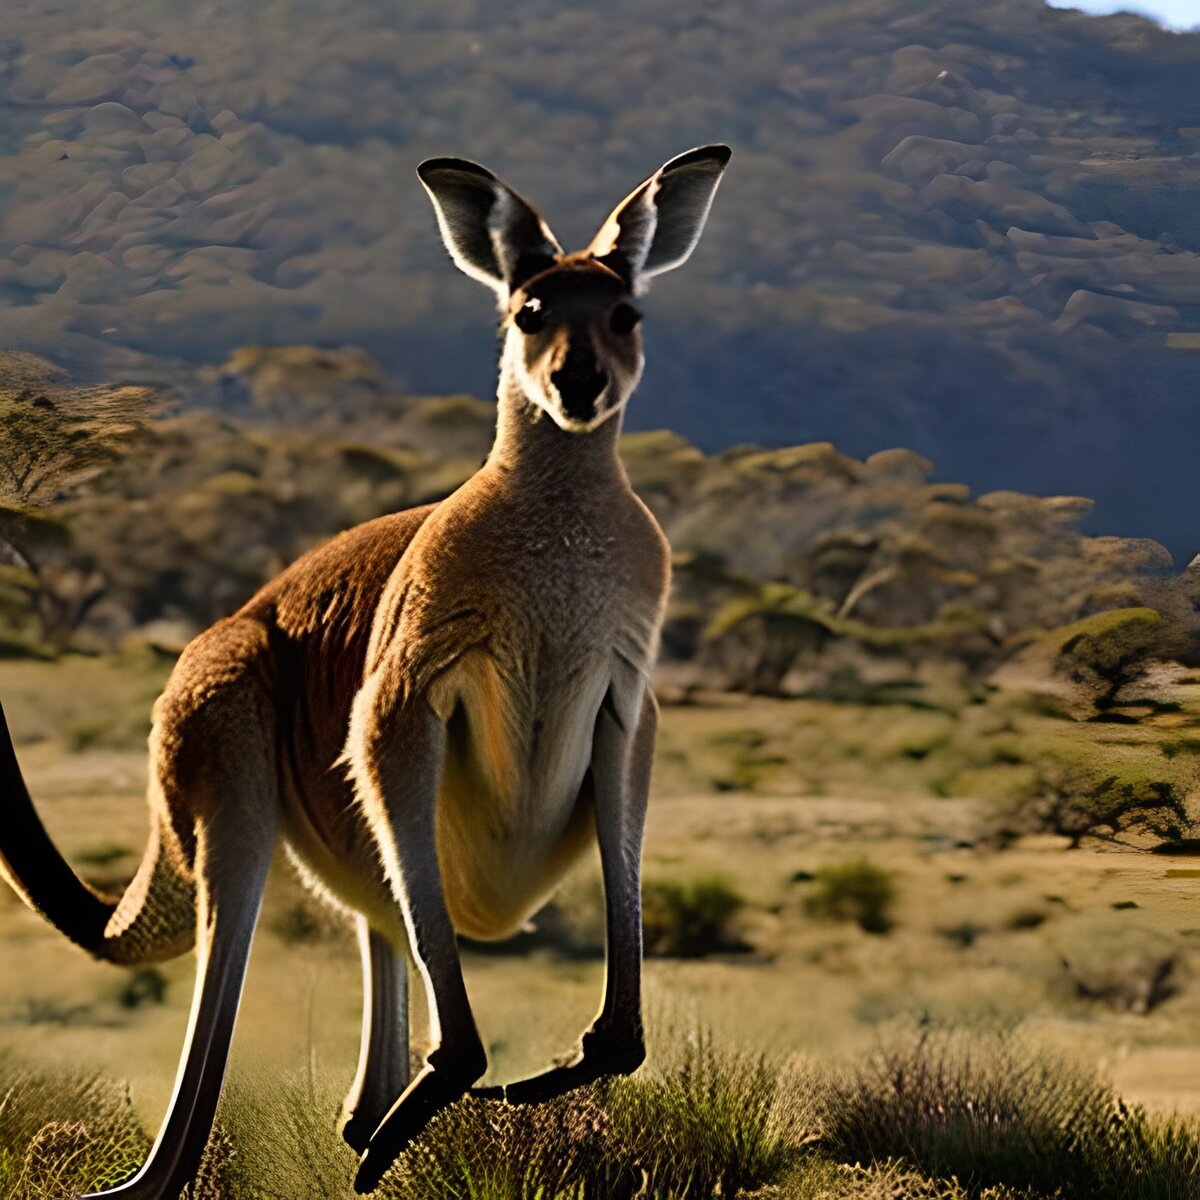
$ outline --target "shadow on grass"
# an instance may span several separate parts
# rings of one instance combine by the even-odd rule
[[[1200,1195],[1200,1126],[1188,1120],[1156,1117],[1122,1103],[1102,1080],[1011,1038],[942,1034],[913,1036],[868,1060],[837,1071],[801,1072],[756,1056],[718,1051],[704,1035],[681,1039],[671,1064],[632,1079],[606,1081],[541,1106],[516,1108],[500,1102],[465,1100],[436,1119],[387,1176],[376,1194],[383,1200],[757,1200],[1179,1200]],[[112,1184],[131,1174],[149,1146],[122,1090],[98,1080],[34,1070],[0,1058],[0,1195],[49,1200]],[[250,1081],[235,1079],[222,1103],[221,1121],[186,1200],[349,1200],[357,1160],[333,1132],[340,1098],[322,1083],[303,1079]]]

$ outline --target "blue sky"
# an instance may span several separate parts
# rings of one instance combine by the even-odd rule
[[[1135,11],[1154,18],[1167,25],[1182,29],[1189,29],[1200,25],[1200,0],[1120,0],[1048,0],[1052,7],[1075,8],[1096,13],[1110,13],[1118,11]]]

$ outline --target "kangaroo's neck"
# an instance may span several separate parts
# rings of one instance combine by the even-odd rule
[[[498,395],[497,433],[485,466],[509,476],[525,485],[559,487],[576,483],[592,490],[605,485],[628,487],[628,480],[617,451],[622,415],[620,411],[589,433],[571,433],[560,428],[542,408],[529,399],[514,374],[506,370],[501,373]]]

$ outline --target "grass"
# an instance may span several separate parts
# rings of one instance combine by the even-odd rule
[[[734,1196],[775,1180],[796,1156],[779,1116],[780,1098],[774,1066],[762,1058],[715,1055],[705,1038],[687,1043],[680,1061],[672,1071],[640,1078],[608,1081],[544,1106],[519,1109],[480,1102],[464,1104],[444,1116],[393,1174],[395,1197],[435,1196],[519,1200],[540,1196],[589,1198]]]
[[[848,1068],[804,1073],[760,1056],[718,1050],[704,1034],[681,1039],[668,1066],[630,1079],[608,1080],[539,1106],[516,1107],[468,1098],[439,1116],[387,1176],[376,1195],[382,1200],[763,1200],[1187,1200],[1200,1190],[1200,1125],[1182,1119],[1155,1117],[1121,1102],[1107,1084],[1082,1069],[1009,1036],[926,1032],[907,1037]],[[33,1070],[8,1059],[0,1063],[0,1194],[38,1200],[116,1183],[134,1170],[149,1145],[121,1089],[89,1077]],[[235,1080],[222,1103],[221,1120],[187,1200],[349,1200],[356,1160],[334,1133],[339,1096],[310,1077],[278,1082]]]
[[[800,1140],[793,1135],[789,1096],[779,1085],[778,1066],[762,1057],[717,1052],[707,1036],[697,1035],[682,1042],[674,1063],[660,1072],[598,1083],[542,1105],[519,1107],[467,1098],[434,1120],[418,1143],[399,1160],[377,1193],[381,1200],[628,1200],[638,1197],[684,1200],[693,1197],[732,1197],[752,1192],[784,1176],[798,1158]],[[340,1096],[309,1079],[295,1079],[287,1088],[256,1091],[236,1083],[222,1114],[238,1153],[238,1175],[255,1179],[255,1191],[235,1194],[299,1200],[329,1200],[349,1196],[356,1161],[333,1132]]]
[[[1200,1131],[1194,1122],[1156,1117],[1121,1102],[1106,1083],[1076,1066],[1010,1039],[983,1040],[943,1034],[919,1036],[826,1083],[820,1101],[824,1148],[843,1162],[902,1159],[933,1178],[954,1178],[969,1196],[983,1196],[988,1188],[1003,1186],[1022,1196],[1081,1197],[1090,1200],[1183,1200],[1200,1190]]]
[[[5,1054],[0,1057],[0,1195],[28,1200],[52,1200],[114,1185],[129,1177],[139,1166],[151,1143],[135,1118],[128,1095],[121,1087],[92,1075],[27,1067]]]

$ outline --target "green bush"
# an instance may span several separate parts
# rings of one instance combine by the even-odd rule
[[[865,859],[824,867],[813,873],[813,890],[805,900],[805,909],[811,915],[826,919],[855,921],[865,932],[885,934],[892,926],[890,911],[896,897],[896,888],[893,875]]]
[[[126,1008],[135,1009],[147,1004],[165,1004],[168,982],[167,977],[157,967],[151,966],[133,970],[118,995],[119,1002]]]
[[[798,1156],[776,1065],[760,1058],[719,1053],[706,1035],[685,1040],[675,1063],[660,1073],[600,1082],[540,1105],[520,1106],[468,1097],[434,1119],[420,1139],[397,1162],[375,1194],[382,1200],[583,1200],[686,1200],[743,1195],[781,1178]],[[256,1182],[252,1195],[304,1200],[339,1200],[352,1195],[355,1156],[336,1140],[337,1096],[298,1079],[287,1086],[249,1094],[236,1085],[222,1110],[239,1152],[241,1173]]]
[[[606,1082],[542,1106],[519,1108],[469,1101],[442,1117],[393,1173],[390,1196],[412,1200],[425,1196],[474,1197],[519,1200],[536,1197],[675,1198],[736,1195],[774,1180],[794,1156],[773,1123],[777,1073],[761,1060],[718,1058],[702,1043],[689,1049],[679,1070],[665,1076]]]
[[[724,878],[715,876],[686,883],[671,881],[649,881],[643,887],[643,913],[645,953],[654,956],[692,958],[714,953],[742,951],[748,948],[731,927],[731,919],[744,907],[744,899]]]
[[[270,929],[288,945],[313,944],[347,939],[351,936],[346,921],[326,905],[304,896],[291,904],[270,923]]]
[[[1168,653],[1173,632],[1159,612],[1146,606],[1105,611],[1077,622],[1061,632],[1066,634],[1058,653],[1057,668],[1069,678],[1092,692],[1096,706],[1102,708],[1113,703],[1123,686],[1141,677],[1150,663]]]
[[[1197,826],[1178,782],[1157,776],[1135,761],[1105,765],[1061,755],[1045,759],[1012,793],[993,805],[981,828],[982,839],[1004,847],[1021,835],[1048,833],[1068,838],[1073,849],[1089,839],[1132,843],[1161,851],[1191,842]]]

